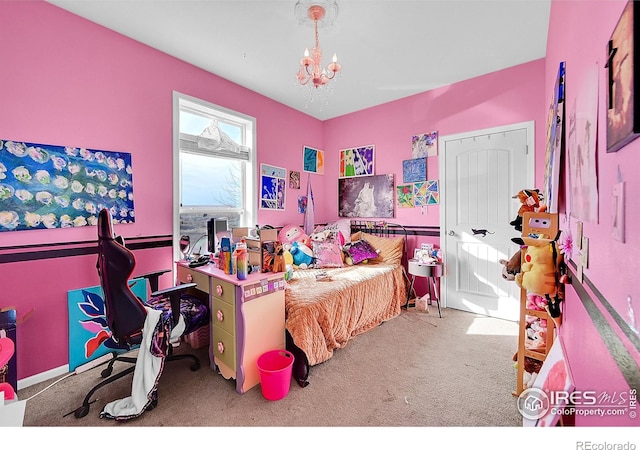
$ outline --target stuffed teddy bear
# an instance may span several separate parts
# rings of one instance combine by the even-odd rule
[[[518,286],[530,293],[539,295],[546,299],[550,315],[555,318],[560,316],[560,308],[558,295],[563,255],[558,251],[556,239],[552,240],[542,238],[520,237],[522,238],[511,238],[514,243],[527,246],[522,249],[524,261],[521,266],[521,272],[515,276],[515,281]]]
[[[522,203],[518,211],[517,216],[514,220],[510,222],[510,225],[514,226],[517,231],[522,231],[523,217],[524,213],[529,212],[544,212],[548,208],[543,203],[543,197],[538,189],[526,189],[519,192],[519,193],[512,197],[517,199]]]
[[[312,250],[308,246],[301,242],[295,241],[291,244],[289,251],[293,258],[293,266],[303,269],[310,268],[313,264],[314,259]]]

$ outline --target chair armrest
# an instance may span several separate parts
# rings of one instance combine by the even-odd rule
[[[168,297],[171,305],[172,317],[174,327],[178,322],[180,314],[180,303],[181,295],[187,291],[187,289],[194,288],[197,286],[197,283],[184,283],[186,284],[181,284],[158,291],[152,292],[151,297],[159,296],[164,297]]]
[[[148,280],[151,291],[153,292],[158,290],[159,282],[158,283],[159,276],[165,273],[171,272],[171,269],[165,269],[148,273],[135,276],[138,278],[144,278]]]

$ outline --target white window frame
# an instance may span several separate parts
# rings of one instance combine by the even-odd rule
[[[196,109],[211,115],[222,121],[235,123],[244,128],[245,136],[245,143],[249,148],[249,160],[243,161],[246,165],[245,179],[242,187],[243,207],[240,215],[241,219],[240,226],[253,227],[257,222],[256,182],[257,178],[256,135],[256,119],[252,117],[191,96],[174,91],[173,96],[173,237],[173,249],[174,259],[179,260],[182,256],[179,250],[180,226],[181,201],[181,190],[180,139],[193,140],[194,137],[179,132],[181,102],[185,101],[191,103]],[[208,210],[214,212],[216,208],[197,207],[188,207],[190,211]],[[195,151],[194,153],[204,153]],[[225,157],[221,153],[220,157]]]

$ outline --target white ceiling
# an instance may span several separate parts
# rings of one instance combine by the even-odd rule
[[[334,25],[318,29],[326,66],[335,51],[343,69],[339,78],[331,82],[334,89],[324,107],[316,101],[307,105],[302,90],[295,77],[304,48],[314,45],[314,28],[298,23],[294,14],[295,0],[48,0],[46,1],[319,119],[324,120],[544,57],[545,53],[551,0],[337,0],[339,11]]]

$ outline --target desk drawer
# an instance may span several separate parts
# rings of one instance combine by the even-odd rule
[[[221,361],[233,371],[235,372],[236,368],[236,363],[235,356],[236,352],[235,343],[235,337],[214,324],[213,331],[213,343],[212,341],[214,357]]]
[[[204,292],[209,293],[209,276],[196,271],[189,268],[178,265],[177,268],[177,279],[179,283],[188,283],[192,282],[197,283],[197,289]],[[191,282],[189,279],[189,275],[191,275]]]
[[[212,278],[212,290],[211,295],[215,298],[223,300],[231,305],[235,305],[235,290],[236,286],[233,284],[223,280],[216,278]]]
[[[228,332],[228,333],[235,336],[235,305],[230,304],[217,298],[213,298],[213,305],[212,316],[213,324]]]

